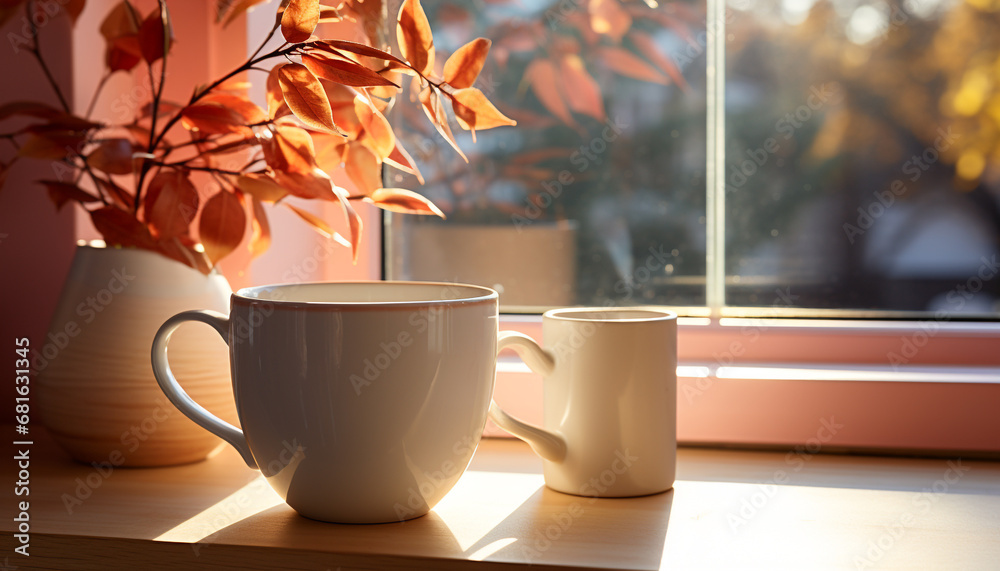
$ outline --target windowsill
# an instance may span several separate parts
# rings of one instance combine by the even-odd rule
[[[48,568],[96,567],[147,568],[154,566],[327,569],[360,567],[377,568],[490,569],[530,563],[541,568],[708,569],[737,568],[799,569],[856,568],[864,558],[874,567],[895,569],[926,568],[988,569],[1000,558],[1000,537],[995,532],[1000,511],[1000,462],[889,458],[680,448],[678,455],[678,481],[673,492],[643,498],[590,500],[544,489],[540,462],[522,443],[506,440],[484,440],[466,476],[430,515],[400,524],[352,526],[319,523],[297,516],[227,447],[209,461],[174,468],[115,470],[69,515],[61,499],[97,471],[68,460],[38,433],[31,454],[31,559],[13,553],[12,520],[4,520],[4,552],[12,565]]]

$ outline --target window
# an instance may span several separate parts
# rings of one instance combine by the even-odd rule
[[[1000,209],[990,185],[1000,123],[997,71],[996,12],[979,2],[815,0],[736,0],[721,2],[568,1],[488,2],[472,10],[460,2],[423,2],[442,34],[437,47],[444,55],[477,36],[494,38],[492,57],[478,83],[520,127],[479,133],[476,145],[457,137],[470,154],[470,166],[404,112],[397,119],[428,183],[421,189],[449,214],[447,222],[392,216],[386,224],[386,270],[388,278],[469,281],[497,287],[504,312],[532,314],[551,306],[656,304],[675,307],[681,315],[679,435],[685,442],[788,445],[809,440],[825,418],[846,421],[830,448],[998,452],[997,424],[982,403],[1000,398],[992,339],[1000,330],[989,320],[997,316]],[[537,381],[516,361],[502,361],[497,399],[537,419],[541,395]],[[538,317],[509,315],[504,324],[540,336]],[[413,179],[390,172],[392,186],[415,185]]]

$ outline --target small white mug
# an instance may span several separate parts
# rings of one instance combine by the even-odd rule
[[[498,347],[514,349],[531,369],[544,377],[544,428],[530,425],[505,413],[493,402],[489,417],[501,428],[528,442],[543,459],[545,484],[558,492],[595,497],[630,497],[664,492],[673,486],[676,468],[676,315],[664,310],[641,308],[582,308],[550,310],[543,315],[544,349],[523,333],[501,332]]]

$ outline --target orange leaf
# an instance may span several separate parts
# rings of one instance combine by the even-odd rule
[[[81,189],[74,184],[57,181],[45,180],[37,181],[46,187],[48,195],[58,211],[69,201],[73,201],[81,203],[87,203],[100,202],[99,198]]]
[[[587,115],[603,122],[606,118],[604,105],[600,89],[596,81],[587,71],[581,58],[574,54],[565,54],[560,62],[560,77],[569,106],[573,111]]]
[[[95,227],[102,236],[108,246],[136,247],[146,249],[153,249],[155,244],[146,226],[129,213],[113,206],[107,206],[90,212],[91,219]]]
[[[458,153],[468,163],[468,159],[455,140],[448,122],[448,118],[437,91],[432,88],[426,88],[419,93],[419,97],[426,114],[439,133]]]
[[[330,103],[320,82],[303,64],[293,63],[282,66],[278,73],[279,82],[285,101],[296,117],[309,127],[318,130],[328,132],[341,133],[333,121]]]
[[[155,9],[141,24],[138,35],[143,59],[148,63],[152,63],[159,59],[163,58],[165,54],[169,52],[172,42],[172,32],[170,22],[165,7],[161,13],[161,9]]]
[[[347,247],[351,247],[351,243],[338,233],[333,230],[332,227],[320,218],[310,212],[303,210],[288,203],[283,204],[308,223],[323,236],[333,239],[342,245]]]
[[[277,172],[287,172],[310,173],[315,166],[315,153],[313,140],[307,131],[298,127],[283,125],[273,128],[271,139],[263,141],[262,146],[267,164]]]
[[[224,93],[211,93],[205,96],[201,99],[200,103],[208,103],[217,104],[230,109],[239,115],[246,124],[255,124],[264,122],[268,119],[268,115],[258,106],[251,101],[246,97],[222,92]]]
[[[149,183],[143,203],[143,216],[153,235],[162,239],[189,235],[191,223],[197,215],[200,200],[197,190],[185,173],[179,170],[161,170]]]
[[[344,85],[360,87],[375,86],[393,86],[398,88],[399,86],[381,76],[377,73],[358,63],[340,59],[322,56],[302,55],[302,61],[313,74],[320,78]]]
[[[448,58],[444,66],[444,78],[446,82],[456,89],[471,87],[475,82],[485,63],[491,44],[490,40],[483,38],[477,38],[458,49]]]
[[[275,177],[279,184],[292,195],[308,199],[320,199],[332,201],[337,199],[333,189],[333,184],[329,176],[318,167],[314,167],[311,172],[289,172],[275,171]]]
[[[358,143],[352,143],[348,145],[344,158],[345,170],[352,181],[357,187],[359,192],[365,195],[369,195],[375,190],[382,187],[381,174],[381,161],[375,153],[367,147]]]
[[[212,134],[246,134],[250,131],[244,124],[244,118],[234,109],[218,103],[205,103],[199,102],[185,108],[182,112],[182,124],[189,130]]]
[[[384,158],[384,162],[396,168],[415,176],[420,184],[424,184],[425,181],[414,160],[405,149],[397,137],[396,143],[393,150],[388,157]]]
[[[258,201],[273,203],[283,198],[288,194],[287,190],[271,177],[262,173],[250,173],[237,177],[236,186],[242,191],[250,195]]]
[[[85,135],[75,131],[60,131],[47,131],[36,133],[25,141],[18,150],[17,154],[19,157],[40,159],[57,160],[72,156],[72,152],[85,141]]]
[[[576,124],[560,92],[556,68],[552,61],[547,59],[538,59],[531,63],[525,73],[525,78],[531,85],[533,90],[538,98],[549,111],[568,125],[575,126]]]
[[[644,56],[655,64],[661,70],[670,76],[677,85],[684,91],[689,91],[689,86],[686,81],[681,72],[674,62],[659,51],[653,38],[642,32],[634,31],[629,34],[630,38],[635,45]]]
[[[287,108],[278,77],[279,72],[283,64],[274,67],[270,70],[266,82],[266,94],[265,92],[269,118],[273,119],[277,117],[282,107]]]
[[[110,71],[128,71],[134,68],[142,59],[142,50],[140,45],[138,36],[134,35],[117,37],[111,41],[106,54],[106,64]]]
[[[356,264],[358,257],[360,243],[362,236],[363,222],[360,216],[354,208],[350,201],[347,191],[340,187],[334,185],[333,189],[341,204],[350,229],[350,239],[352,250],[352,262]]]
[[[371,144],[372,149],[383,160],[391,154],[396,144],[395,136],[390,124],[383,114],[369,104],[366,99],[360,97],[355,99],[354,104],[355,112]]]
[[[590,0],[588,8],[590,16],[590,24],[593,31],[599,34],[608,35],[615,43],[619,42],[632,25],[632,19],[617,0]]]
[[[289,0],[281,16],[281,32],[287,42],[292,43],[298,43],[307,41],[313,33],[319,21],[320,15],[319,0]]]
[[[344,51],[389,62],[397,68],[408,68],[405,62],[388,52],[363,44],[346,40],[331,39],[312,43],[309,47],[319,50],[338,55],[340,51]],[[378,4],[376,1],[372,4]]]
[[[252,215],[251,224],[252,234],[250,244],[250,249],[253,257],[257,257],[267,251],[271,244],[271,232],[269,223],[262,202],[251,195],[250,199],[252,206]]]
[[[605,65],[612,70],[621,75],[644,81],[665,85],[668,83],[666,77],[656,69],[629,51],[619,47],[603,46],[599,52]]]
[[[206,201],[201,216],[199,226],[199,236],[209,260],[214,264],[234,250],[242,241],[246,224],[246,214],[240,199],[232,192],[222,189]]]
[[[134,149],[132,144],[129,140],[122,138],[115,138],[102,141],[88,156],[88,163],[93,167],[110,174],[129,174],[133,172],[133,155]]]
[[[443,219],[446,218],[443,212],[428,199],[412,191],[399,188],[380,188],[371,194],[370,201],[380,208],[395,212],[425,215],[435,215]]]
[[[510,119],[502,114],[486,97],[478,88],[470,87],[455,91],[452,95],[453,99],[453,110],[460,125],[465,129],[474,131],[478,129],[483,130],[501,126],[511,126],[516,125],[516,121]]]
[[[403,55],[414,68],[425,75],[433,71],[435,55],[432,32],[429,22],[419,0],[404,0],[400,8],[397,20],[397,40]]]

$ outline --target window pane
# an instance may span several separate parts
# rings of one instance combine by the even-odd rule
[[[1000,227],[1000,211],[993,185],[1000,132],[1000,22],[994,5],[975,1],[908,0],[904,2],[860,0],[731,0],[726,45],[726,230],[727,304],[733,306],[795,306],[809,308],[922,311],[982,314],[996,313],[1000,281],[994,279]]]
[[[504,310],[536,310],[572,304],[658,304],[698,307],[705,304],[706,205],[705,10],[702,2],[520,0],[468,3],[425,0],[422,4],[431,19],[439,63],[465,43],[481,35],[494,40],[489,59],[476,84],[502,112],[518,121],[518,126],[477,132],[477,143],[453,121],[451,127],[470,161],[467,165],[434,130],[418,106],[402,102],[391,112],[402,141],[419,165],[427,184],[420,186],[412,176],[387,168],[387,186],[417,188],[447,212],[447,222],[428,217],[392,216],[388,227],[386,260],[389,278],[473,282],[498,288]]]

